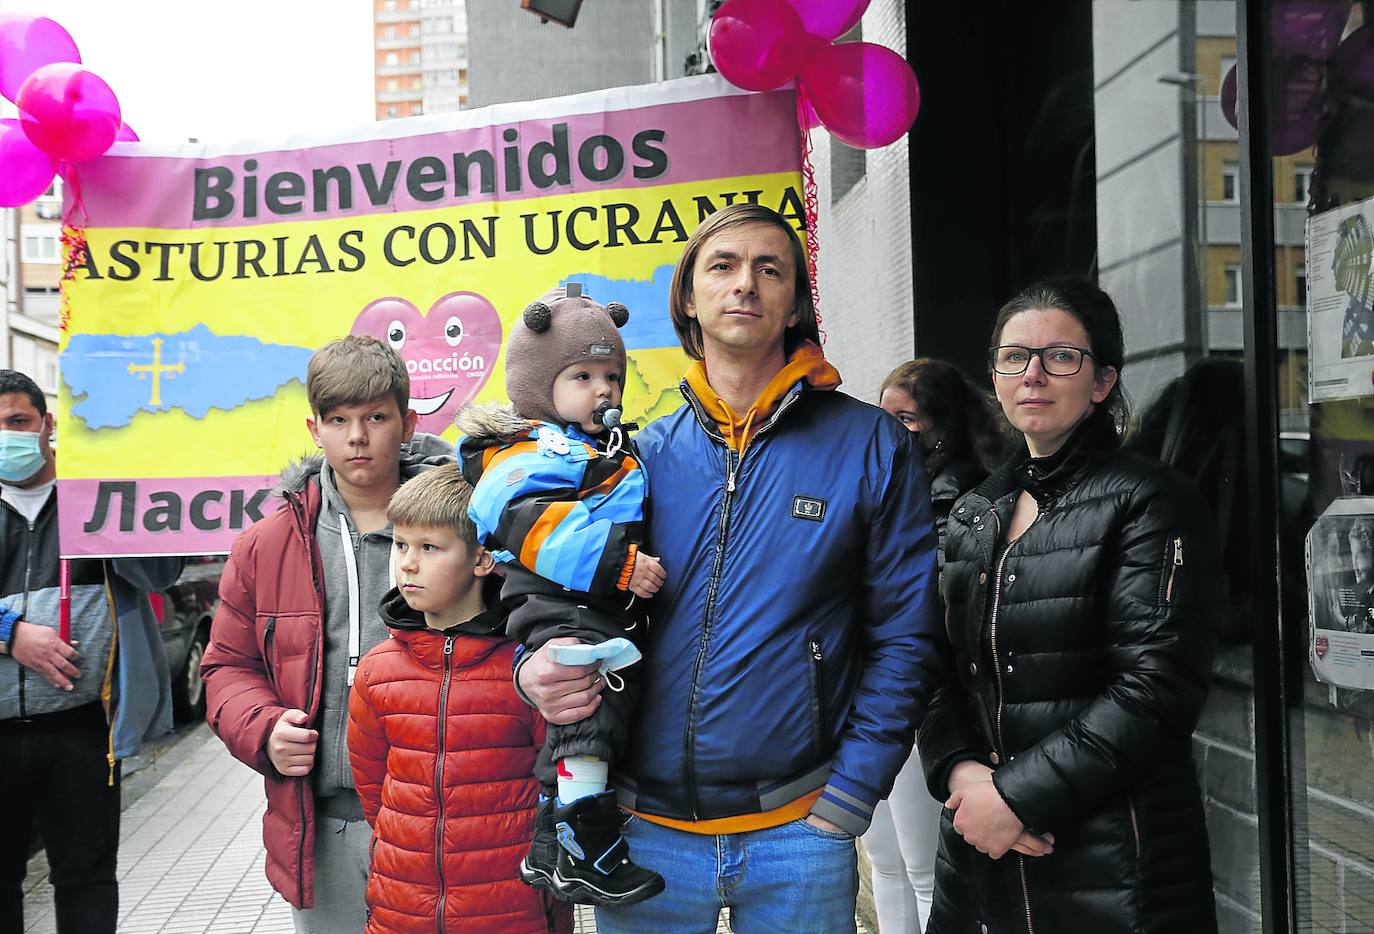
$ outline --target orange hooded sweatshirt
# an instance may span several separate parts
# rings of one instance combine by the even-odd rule
[[[760,426],[766,422],[787,392],[800,380],[805,380],[812,390],[833,390],[841,384],[840,374],[824,357],[821,348],[809,340],[794,351],[783,368],[772,378],[751,407],[743,416],[735,412],[709,385],[706,368],[702,361],[693,362],[686,375],[686,381],[708,414],[716,423],[731,448],[742,454]]]

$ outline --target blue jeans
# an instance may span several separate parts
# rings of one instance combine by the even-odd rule
[[[855,909],[858,886],[855,840],[850,834],[825,831],[800,820],[760,831],[719,835],[694,834],[664,827],[633,816],[623,830],[633,861],[663,875],[667,889],[661,894],[632,906],[596,909],[597,930],[603,934],[713,934],[721,908],[729,907],[735,934],[843,934],[855,931]]]

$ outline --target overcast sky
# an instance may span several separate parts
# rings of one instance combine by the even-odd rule
[[[0,11],[34,13],[54,18],[74,37],[85,66],[108,82],[119,99],[125,120],[145,141],[183,142],[189,137],[218,142],[349,127],[373,122],[372,31],[370,0],[20,0],[0,0]]]

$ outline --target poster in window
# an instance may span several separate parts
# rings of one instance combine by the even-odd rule
[[[1310,217],[1306,229],[1307,318],[1310,361],[1310,401],[1314,403],[1374,395],[1374,199],[1367,199]]]
[[[1308,581],[1310,633],[1309,658],[1316,679],[1341,688],[1374,689],[1374,497],[1338,497],[1311,527],[1306,540],[1306,565]]]

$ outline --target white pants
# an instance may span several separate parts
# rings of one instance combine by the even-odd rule
[[[932,799],[926,787],[922,767],[915,750],[898,775],[891,796],[876,806],[871,825],[862,838],[872,866],[872,882],[876,914],[881,934],[922,934],[930,913],[934,884],[935,860],[942,804]]]

